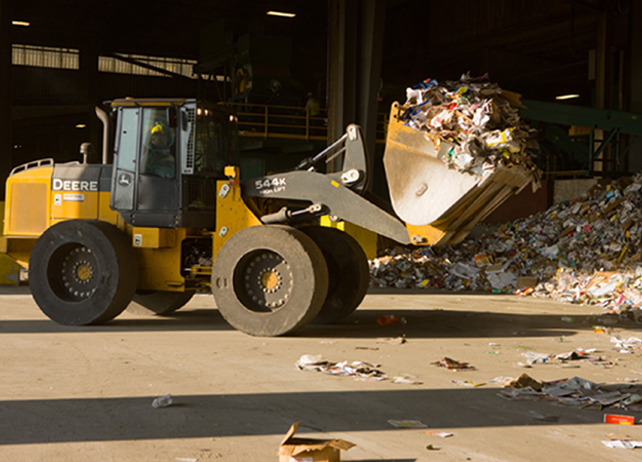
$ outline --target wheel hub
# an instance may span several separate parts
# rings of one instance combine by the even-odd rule
[[[75,270],[76,277],[79,282],[86,283],[91,278],[93,271],[92,267],[86,262],[84,261],[77,264]]]
[[[260,283],[263,287],[263,291],[266,293],[270,293],[275,291],[279,288],[281,281],[281,277],[279,273],[273,270],[265,269],[262,275],[259,276],[260,280]]]
[[[95,277],[97,265],[95,256],[88,247],[79,245],[75,245],[61,250],[59,262],[57,268],[58,276],[60,283],[59,296],[67,299],[71,301],[81,301],[88,298],[95,292],[97,285],[97,281]]]
[[[261,250],[254,253],[246,258],[246,262],[241,265],[243,278],[245,304],[251,311],[262,312],[274,311],[284,305],[290,296],[292,289],[292,277],[290,265],[279,255],[271,251]]]

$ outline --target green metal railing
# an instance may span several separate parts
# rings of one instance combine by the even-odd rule
[[[559,176],[565,171],[571,170],[572,176],[579,176],[579,172],[584,172],[586,176],[594,176],[620,174],[626,174],[627,159],[634,140],[642,136],[642,114],[619,111],[597,109],[553,103],[523,100],[524,107],[519,110],[521,117],[531,120],[536,128],[540,129],[545,141],[551,142],[549,146],[539,143],[546,156],[545,178]],[[586,134],[569,135],[567,126],[586,127]]]

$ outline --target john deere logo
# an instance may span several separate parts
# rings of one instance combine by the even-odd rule
[[[52,184],[52,189],[55,191],[98,191],[98,181],[92,180],[66,180],[54,178]]]
[[[121,173],[119,176],[118,181],[119,185],[126,187],[130,185],[132,180],[130,175],[125,173]]]

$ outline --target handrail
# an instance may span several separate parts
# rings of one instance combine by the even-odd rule
[[[309,110],[303,107],[267,105],[254,103],[232,102],[221,103],[225,106],[235,108],[237,116],[240,136],[245,137],[315,141],[327,141],[328,132],[327,125],[327,109],[320,109],[318,115],[312,116]],[[381,113],[377,115],[376,134],[376,143],[385,143],[388,118],[388,113]]]
[[[54,158],[46,158],[42,159],[33,161],[22,164],[12,169],[9,175],[9,177],[19,172],[27,170],[44,166],[54,166]]]

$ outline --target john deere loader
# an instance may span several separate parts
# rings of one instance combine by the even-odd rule
[[[74,162],[59,164],[48,158],[15,167],[7,181],[3,250],[28,270],[30,287],[36,303],[47,316],[57,323],[76,326],[104,323],[127,309],[166,315],[184,306],[198,289],[211,289],[221,315],[236,329],[254,336],[276,336],[290,333],[311,322],[330,323],[349,315],[359,306],[367,290],[369,279],[367,258],[356,240],[341,230],[317,225],[321,216],[350,222],[406,245],[428,245],[457,242],[477,223],[508,197],[530,183],[530,173],[520,168],[500,168],[486,178],[449,170],[439,159],[439,148],[399,121],[399,105],[393,105],[384,160],[395,215],[383,210],[364,198],[368,168],[360,127],[350,124],[342,137],[318,155],[287,171],[240,182],[235,115],[224,108],[190,99],[118,99],[110,102],[111,114],[97,111],[104,124],[103,163]],[[334,158],[342,165],[335,173],[321,174],[317,166]]]

